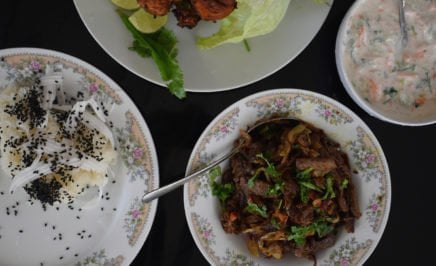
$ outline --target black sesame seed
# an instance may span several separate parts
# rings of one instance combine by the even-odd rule
[[[19,233],[23,233],[24,231],[23,230],[19,230]]]

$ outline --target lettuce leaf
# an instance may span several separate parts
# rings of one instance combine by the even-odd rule
[[[284,17],[287,9],[291,0],[237,0],[237,7],[229,16],[222,20],[220,30],[211,36],[198,38],[196,44],[201,49],[209,49],[227,43],[237,43],[249,38],[266,34],[272,32],[279,24]]]

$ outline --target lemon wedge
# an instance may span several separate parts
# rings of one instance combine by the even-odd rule
[[[163,16],[155,16],[147,12],[143,9],[140,9],[134,13],[129,17],[129,21],[133,24],[138,31],[145,33],[152,33],[157,31],[167,23],[168,17],[167,15]]]
[[[112,3],[116,5],[118,7],[123,8],[121,9],[131,10],[139,8],[139,5],[137,0],[112,0]]]

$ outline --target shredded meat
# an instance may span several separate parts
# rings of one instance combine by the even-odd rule
[[[234,144],[239,147],[239,152],[230,159],[230,167],[223,174],[221,184],[230,184],[234,189],[222,203],[221,224],[227,233],[242,234],[246,237],[248,250],[254,255],[261,255],[265,257],[279,259],[286,253],[316,261],[316,252],[334,245],[337,233],[342,226],[346,232],[354,232],[354,223],[361,215],[359,208],[357,191],[352,181],[352,175],[346,154],[341,151],[339,144],[328,138],[323,131],[305,122],[292,121],[286,122],[271,122],[252,131],[241,131],[241,136]]]
[[[298,170],[304,170],[310,168],[314,169],[313,170],[313,175],[316,176],[323,176],[333,170],[337,167],[334,159],[332,158],[300,158],[296,160],[296,166]]]

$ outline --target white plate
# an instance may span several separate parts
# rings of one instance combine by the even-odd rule
[[[0,265],[129,265],[141,248],[151,228],[158,202],[145,205],[139,200],[144,192],[158,187],[159,179],[157,157],[151,135],[146,124],[137,108],[121,88],[108,77],[94,67],[80,60],[62,53],[40,49],[26,48],[0,50],[0,91],[12,81],[18,79],[24,79],[34,75],[34,71],[43,70],[47,64],[62,71],[64,78],[64,87],[68,95],[74,95],[80,90],[89,90],[98,99],[113,101],[115,106],[108,119],[113,122],[114,137],[118,139],[119,158],[108,183],[104,188],[104,198],[94,210],[81,210],[75,205],[72,210],[66,205],[49,206],[44,212],[39,201],[34,201],[33,206],[27,201],[29,197],[22,187],[11,196],[8,192],[11,178],[0,172]]]
[[[190,158],[187,173],[202,167],[214,158],[230,151],[239,134],[239,128],[245,128],[260,119],[269,117],[273,114],[280,114],[291,117],[295,117],[308,122],[324,130],[326,134],[341,145],[343,151],[347,153],[349,158],[352,169],[358,171],[353,176],[353,182],[357,189],[360,209],[363,215],[355,222],[355,233],[349,234],[341,231],[334,246],[316,254],[318,265],[333,265],[343,266],[363,264],[374,250],[381,237],[387,222],[390,208],[391,194],[390,174],[385,156],[379,143],[371,131],[362,120],[346,107],[334,100],[323,95],[307,91],[294,89],[280,89],[254,94],[237,102],[218,115],[209,125],[199,139]],[[207,177],[203,176],[188,183],[184,188],[184,199],[185,213],[191,233],[197,245],[207,260],[214,265],[314,265],[311,261],[294,257],[289,254],[280,260],[252,257],[247,249],[242,236],[227,234],[222,228],[219,217],[220,210],[219,201],[211,195]],[[222,170],[227,167],[228,162],[221,165]]]
[[[294,59],[310,42],[317,33],[329,12],[331,4],[317,4],[312,0],[292,0],[285,18],[274,32],[267,35],[250,39],[251,52],[246,52],[242,44],[228,44],[206,51],[200,51],[195,45],[195,35],[211,31],[218,26],[212,23],[203,23],[193,30],[183,29],[177,26],[174,16],[170,15],[169,27],[174,31],[179,41],[179,52],[178,59],[185,76],[185,87],[186,91],[205,92],[221,91],[232,89],[253,83],[274,73]],[[142,58],[135,53],[128,50],[133,40],[131,35],[122,23],[110,0],[73,0],[84,23],[93,37],[107,53],[119,63],[132,72],[145,79],[156,84],[163,85],[158,70],[152,60]]]

